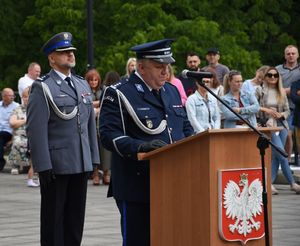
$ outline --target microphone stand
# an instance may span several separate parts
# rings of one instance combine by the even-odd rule
[[[270,139],[264,134],[253,126],[246,120],[240,115],[236,112],[228,105],[217,95],[208,87],[202,82],[202,78],[200,82],[200,80],[196,79],[197,83],[204,88],[220,102],[229,110],[255,132],[258,134],[257,148],[260,150],[261,164],[262,172],[263,194],[262,193],[263,201],[264,218],[265,236],[265,245],[268,246],[270,245],[269,238],[269,231],[268,214],[267,203],[268,205],[267,191],[265,181],[265,161],[264,157],[265,155],[265,151],[269,146],[270,145],[284,157],[288,157],[288,156],[285,151],[280,148],[272,143]]]

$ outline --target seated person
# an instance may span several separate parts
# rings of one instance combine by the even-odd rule
[[[12,166],[12,174],[18,174],[18,170],[23,167],[30,166],[28,171],[28,175],[27,186],[32,187],[38,187],[39,185],[33,181],[33,175],[34,175],[32,166],[30,165],[29,158],[27,152],[28,149],[26,131],[26,108],[28,103],[29,93],[30,87],[27,87],[22,94],[22,104],[14,109],[10,117],[9,122],[11,126],[14,130],[13,135],[13,142],[10,154],[9,153],[8,160]]]

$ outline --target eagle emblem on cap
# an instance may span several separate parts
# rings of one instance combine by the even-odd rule
[[[65,40],[66,39],[67,40],[69,36],[68,33],[64,33],[63,35]]]

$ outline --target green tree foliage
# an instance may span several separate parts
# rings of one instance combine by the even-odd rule
[[[202,61],[201,66],[205,65],[205,53],[208,47],[218,47],[221,52],[221,63],[228,65],[232,69],[237,69],[242,71],[244,78],[250,78],[255,74],[255,70],[263,64],[275,65],[282,62],[283,49],[288,44],[296,44],[300,37],[298,29],[300,2],[293,0],[203,0],[199,1],[185,0],[143,0],[139,1],[133,0],[126,1],[118,0],[94,0],[93,4],[95,65],[103,77],[110,70],[116,70],[122,75],[125,71],[125,65],[128,58],[135,55],[129,50],[132,46],[148,41],[165,38],[175,38],[173,53],[176,60],[175,67],[178,72],[185,68],[185,62],[186,52],[195,51],[199,53]],[[28,65],[31,61],[38,61],[42,66],[42,71],[46,73],[49,69],[47,59],[41,52],[41,47],[53,34],[63,31],[70,31],[74,38],[74,44],[78,49],[76,53],[77,64],[76,69],[78,73],[83,75],[86,71],[87,55],[86,0],[37,0],[33,1],[1,0],[0,15],[1,20],[0,53],[0,75],[1,87],[10,86],[16,89],[16,83],[19,77],[25,73]]]

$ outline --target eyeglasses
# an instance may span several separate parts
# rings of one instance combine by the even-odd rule
[[[268,73],[267,72],[266,77],[270,78],[274,77],[275,78],[279,78],[279,74],[278,73],[272,74],[274,73]]]

